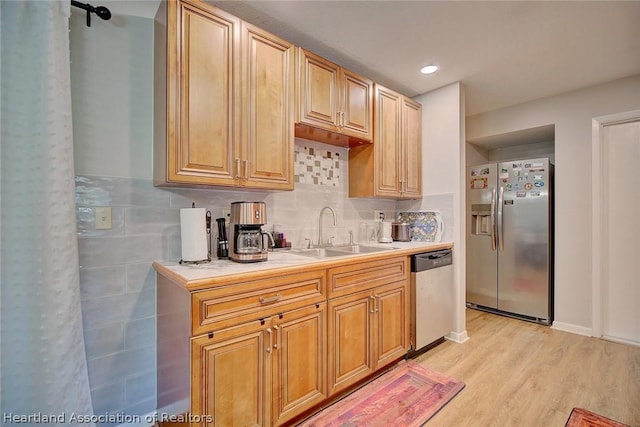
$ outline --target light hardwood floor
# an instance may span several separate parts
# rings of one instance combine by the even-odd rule
[[[620,344],[555,330],[548,327],[510,318],[467,309],[467,330],[471,339],[462,344],[447,341],[417,358],[423,365],[465,382],[466,387],[427,423],[425,427],[500,426],[563,427],[573,407],[581,407],[634,427],[640,427],[640,347]]]

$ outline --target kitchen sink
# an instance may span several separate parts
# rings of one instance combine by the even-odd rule
[[[292,252],[302,255],[320,258],[324,258],[344,256],[362,253],[371,253],[394,249],[390,247],[389,248],[370,246],[366,246],[357,244],[349,245],[342,245],[319,248],[297,249]]]

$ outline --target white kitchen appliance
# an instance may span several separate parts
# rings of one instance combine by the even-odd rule
[[[552,323],[553,317],[553,179],[554,169],[548,158],[538,158],[467,167],[466,240],[466,300],[469,307],[505,314],[548,325]]]
[[[412,347],[408,355],[413,356],[427,351],[444,340],[444,336],[453,331],[455,314],[455,289],[453,279],[452,250],[446,249],[413,255],[411,259],[410,318]]]

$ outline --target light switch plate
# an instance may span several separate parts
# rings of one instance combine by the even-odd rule
[[[112,222],[111,207],[95,207],[95,229],[98,230],[112,229]]]

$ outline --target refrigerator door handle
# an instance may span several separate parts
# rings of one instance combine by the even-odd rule
[[[491,235],[490,233],[491,243],[491,247],[492,251],[496,251],[496,229],[495,231],[496,223],[495,217],[496,197],[496,191],[495,187],[492,187],[491,194],[491,198],[490,225]]]
[[[504,187],[501,186],[499,192],[497,206],[497,230],[498,250],[500,251],[504,250],[503,222],[503,205],[504,191]]]

